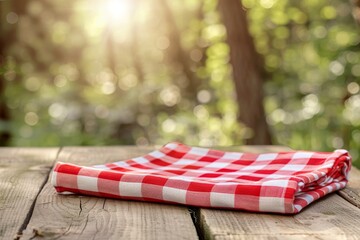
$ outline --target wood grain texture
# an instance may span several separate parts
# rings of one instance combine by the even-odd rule
[[[350,172],[349,182],[346,188],[342,190],[339,191],[338,194],[351,203],[359,208],[360,208],[360,171],[354,167],[353,167]]]
[[[359,239],[360,225],[360,210],[354,206],[335,194],[333,194],[304,209],[301,213],[291,216],[268,214],[251,213],[239,211],[213,210],[205,209],[201,209],[199,218],[206,239],[288,239],[300,239],[305,237],[309,239]]]
[[[131,201],[116,200],[84,196],[72,195],[65,196],[57,194],[51,185],[47,183],[38,198],[35,207],[32,218],[22,238],[23,239],[141,239],[197,239],[198,237],[189,212],[186,207],[171,205]],[[59,161],[68,162],[84,165],[90,165],[121,160],[143,155],[154,148],[125,147],[83,148],[68,147],[62,150],[58,158]]]
[[[50,170],[56,158],[58,152],[58,148],[0,148],[0,239],[11,239],[15,238],[19,230],[22,226],[31,212],[32,205],[43,185],[46,181]]]
[[[206,209],[200,209],[198,215],[201,231],[205,239],[305,239],[360,239],[360,209],[346,201],[335,193],[310,205],[297,215],[291,216],[285,216],[281,215],[252,213],[241,211],[220,210]],[[278,146],[264,146],[260,147],[256,146],[242,146],[244,147],[232,148],[231,150],[259,153],[266,152],[291,151],[289,148]],[[354,188],[356,184],[354,181]]]

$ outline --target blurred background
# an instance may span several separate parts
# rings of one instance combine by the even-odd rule
[[[360,27],[359,1],[319,0],[288,1],[282,0],[171,0],[65,0],[61,1],[41,0],[1,0],[0,8],[0,145],[9,146],[119,145],[128,144],[144,145],[161,144],[176,140],[188,144],[208,147],[247,144],[281,144],[297,149],[328,151],[338,148],[347,148],[356,160],[360,152]]]

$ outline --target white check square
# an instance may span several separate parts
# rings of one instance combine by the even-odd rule
[[[202,156],[206,156],[209,151],[209,149],[194,147],[192,147],[190,151],[187,153],[190,154],[198,155]]]
[[[124,161],[120,161],[115,163],[114,164],[121,167],[129,166],[130,165],[126,162]]]
[[[243,153],[230,152],[226,152],[221,158],[223,159],[236,160],[240,160],[243,154]]]
[[[175,176],[169,177],[169,179],[174,180],[179,180],[187,182],[192,182],[194,181],[194,177],[188,176],[178,175],[180,176]]]
[[[178,189],[169,187],[163,187],[163,199],[167,201],[175,202],[185,204],[186,202],[186,193],[187,191],[182,189]]]
[[[120,182],[119,187],[120,196],[125,196],[138,197],[142,197],[142,185],[141,183],[133,182]]]
[[[211,192],[210,194],[210,198],[211,206],[214,207],[229,207],[233,208],[235,204],[235,196],[234,194],[224,193]]]
[[[98,192],[98,188],[97,184],[98,182],[98,178],[94,177],[84,176],[78,175],[77,178],[77,184],[79,189],[82,190],[89,191]]]
[[[159,151],[155,151],[149,154],[149,155],[156,158],[161,158],[165,156],[165,154]]]
[[[214,168],[218,169],[223,168],[229,165],[229,163],[223,162],[213,162],[211,163],[207,165],[206,164],[206,168]]]
[[[169,149],[176,149],[179,145],[176,143],[168,143],[170,144],[166,144],[165,147]]]
[[[136,157],[138,158],[131,159],[135,162],[141,164],[149,162],[149,160],[145,158],[141,157]]]
[[[286,165],[279,170],[282,171],[289,171],[294,172],[303,170],[306,166],[307,165],[295,164],[290,164]]]
[[[268,165],[249,165],[251,166],[247,166],[241,169],[242,171],[253,170],[260,170],[267,166]]]
[[[174,162],[174,164],[179,165],[186,165],[193,164],[195,161],[194,160],[182,159],[181,160]]]
[[[297,152],[293,155],[292,159],[307,159],[311,157],[314,153],[312,152]]]
[[[282,178],[286,178],[289,176],[286,174],[280,174],[276,173],[274,174],[270,174],[267,176],[263,178],[266,179],[275,179]]]
[[[277,153],[270,153],[266,154],[260,154],[256,160],[257,161],[268,161],[275,160],[278,155]]]
[[[285,200],[284,198],[272,197],[260,197],[259,200],[259,211],[268,212],[273,212],[284,213],[285,211]]]
[[[265,181],[263,184],[262,182],[262,186],[271,186],[282,187],[284,188],[288,186],[289,182],[288,180],[269,180]]]
[[[107,166],[103,165],[95,165],[92,167],[99,169],[109,169]]]
[[[53,171],[51,175],[51,184],[54,186],[58,185],[57,184],[57,172],[55,171]]]

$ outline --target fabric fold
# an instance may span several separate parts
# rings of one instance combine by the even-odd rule
[[[135,200],[181,204],[202,207],[227,208],[259,212],[267,212],[289,214],[298,213],[305,207],[316,200],[332,192],[342,189],[346,186],[351,165],[351,157],[346,150],[337,150],[333,152],[317,152],[301,151],[257,154],[238,152],[229,152],[197,147],[193,147],[174,142],[165,145],[161,148],[145,155],[123,161],[88,167],[68,163],[58,162],[52,172],[51,181],[57,192],[62,193],[73,193],[104,197]]]

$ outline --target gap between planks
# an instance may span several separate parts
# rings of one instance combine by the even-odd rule
[[[50,176],[50,174],[57,159],[61,151],[62,147],[60,147],[57,151],[55,158],[53,162],[53,165],[49,170],[43,182],[40,186],[38,193],[36,195],[24,220],[18,231],[17,236],[13,239],[15,240],[19,240],[22,235],[23,231],[27,228],[28,223],[29,223],[33,213],[37,199],[43,189],[45,185],[48,181]]]
[[[0,239],[15,239],[19,231],[25,223],[25,219],[29,217],[29,212],[39,191],[39,190],[53,165],[60,148],[27,148],[1,147],[0,150]]]

